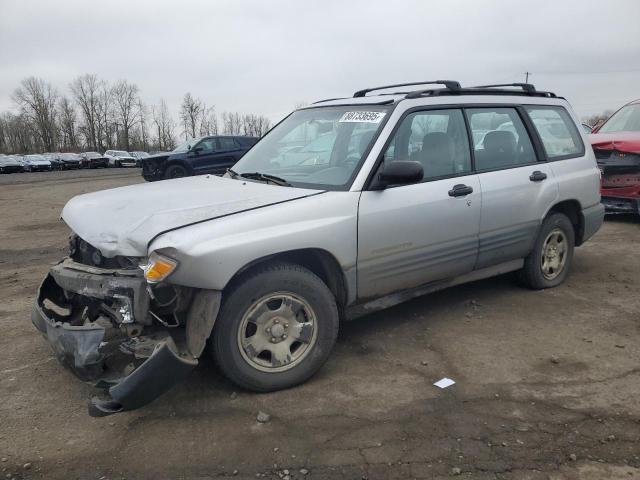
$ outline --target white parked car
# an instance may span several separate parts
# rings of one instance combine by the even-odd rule
[[[104,155],[108,160],[108,167],[136,167],[136,158],[132,157],[130,153],[125,151],[111,150],[107,150]]]

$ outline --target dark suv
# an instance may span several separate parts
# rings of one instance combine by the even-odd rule
[[[211,174],[222,174],[231,167],[257,142],[258,138],[245,136],[209,136],[190,140],[170,152],[158,154],[142,159],[142,173],[145,180],[150,181],[183,177],[192,175]]]

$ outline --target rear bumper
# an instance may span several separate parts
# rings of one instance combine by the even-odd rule
[[[603,204],[599,203],[591,207],[582,210],[583,222],[584,228],[581,243],[583,243],[593,236],[601,227],[604,221],[605,208]]]
[[[59,361],[82,380],[105,390],[104,397],[91,399],[88,412],[93,416],[103,416],[138,408],[150,402],[187,376],[199,361],[189,352],[183,340],[174,338],[167,328],[152,325],[144,326],[135,322],[146,318],[149,302],[144,279],[137,275],[114,275],[112,271],[81,271],[74,268],[79,264],[66,260],[52,268],[40,287],[31,315],[32,322],[48,341]],[[116,301],[128,315],[118,329],[110,319],[99,316],[91,319],[86,310],[102,300]],[[141,335],[143,328],[146,335]]]
[[[607,213],[640,214],[640,198],[613,196],[602,196],[602,202]]]

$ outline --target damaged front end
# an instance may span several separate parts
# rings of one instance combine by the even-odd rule
[[[220,303],[220,292],[187,288],[164,283],[148,284],[139,265],[145,259],[130,257],[102,258],[100,252],[74,236],[69,256],[53,267],[42,283],[32,313],[32,322],[50,343],[58,359],[81,379],[105,390],[103,397],[92,399],[89,406],[90,416],[102,416],[138,408],[150,402],[184,378],[197,365],[211,331]]]
[[[627,213],[640,214],[640,153],[625,152],[614,149],[602,149],[594,146],[594,152],[600,169],[602,173],[601,184],[601,197],[607,213]]]

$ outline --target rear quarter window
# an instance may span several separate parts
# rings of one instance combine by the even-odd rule
[[[541,140],[547,156],[550,159],[568,158],[583,155],[585,150],[581,137],[575,124],[567,112],[563,107],[544,106],[526,106],[525,108],[534,125]]]

